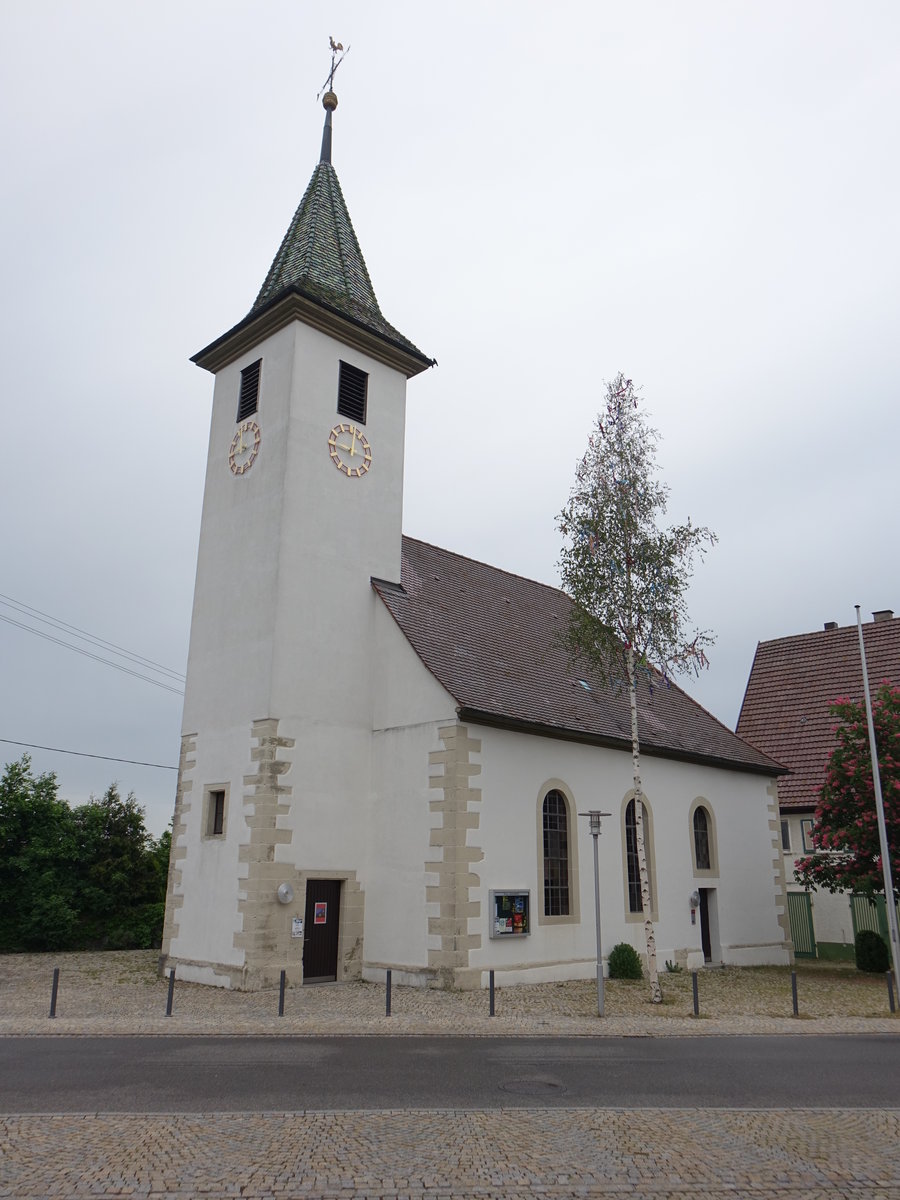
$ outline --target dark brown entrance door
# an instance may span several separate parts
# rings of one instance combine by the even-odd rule
[[[317,983],[337,980],[338,939],[341,880],[311,879],[307,881],[304,927],[303,963],[303,983]]]
[[[703,889],[699,889],[700,903],[701,942],[705,962],[711,962],[711,946],[709,922],[709,889]]]

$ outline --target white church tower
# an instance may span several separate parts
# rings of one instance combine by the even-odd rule
[[[332,117],[338,98],[328,90],[320,160],[249,315],[192,359],[216,375],[186,684],[181,755],[161,966],[176,967],[179,978],[234,987],[271,985],[285,968],[290,982],[358,976],[362,950],[363,902],[358,871],[366,856],[367,824],[362,815],[370,769],[374,661],[370,649],[376,597],[370,579],[399,583],[406,381],[432,362],[385,320],[381,314],[331,161]]]

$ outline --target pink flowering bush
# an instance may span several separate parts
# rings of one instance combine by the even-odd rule
[[[794,869],[797,881],[812,889],[823,888],[829,891],[856,891],[870,896],[882,893],[884,886],[865,705],[843,697],[833,703],[830,710],[840,721],[835,730],[837,744],[829,760],[812,831],[814,853],[800,860]],[[894,887],[900,885],[900,690],[884,682],[873,699],[873,715]]]

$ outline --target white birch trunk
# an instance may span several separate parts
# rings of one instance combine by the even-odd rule
[[[651,1003],[662,1003],[662,996],[658,975],[654,927],[651,917],[651,899],[643,823],[643,796],[640,769],[640,756],[637,708],[635,662],[633,645],[629,645],[627,659],[631,717],[633,776],[636,845],[644,920]]]

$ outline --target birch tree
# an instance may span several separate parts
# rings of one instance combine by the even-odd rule
[[[694,631],[689,637],[686,599],[695,556],[702,556],[717,539],[711,531],[690,522],[665,528],[660,525],[667,508],[668,487],[659,481],[656,458],[657,432],[648,423],[632,381],[620,374],[607,386],[606,407],[598,416],[567,503],[557,521],[564,543],[559,564],[563,586],[574,602],[564,639],[572,657],[587,660],[610,687],[618,678],[626,680],[630,706],[636,846],[652,1003],[661,1002],[644,831],[637,684],[643,674],[651,689],[667,682],[669,675],[690,671],[697,673],[707,665],[706,650],[714,638],[707,632]]]

